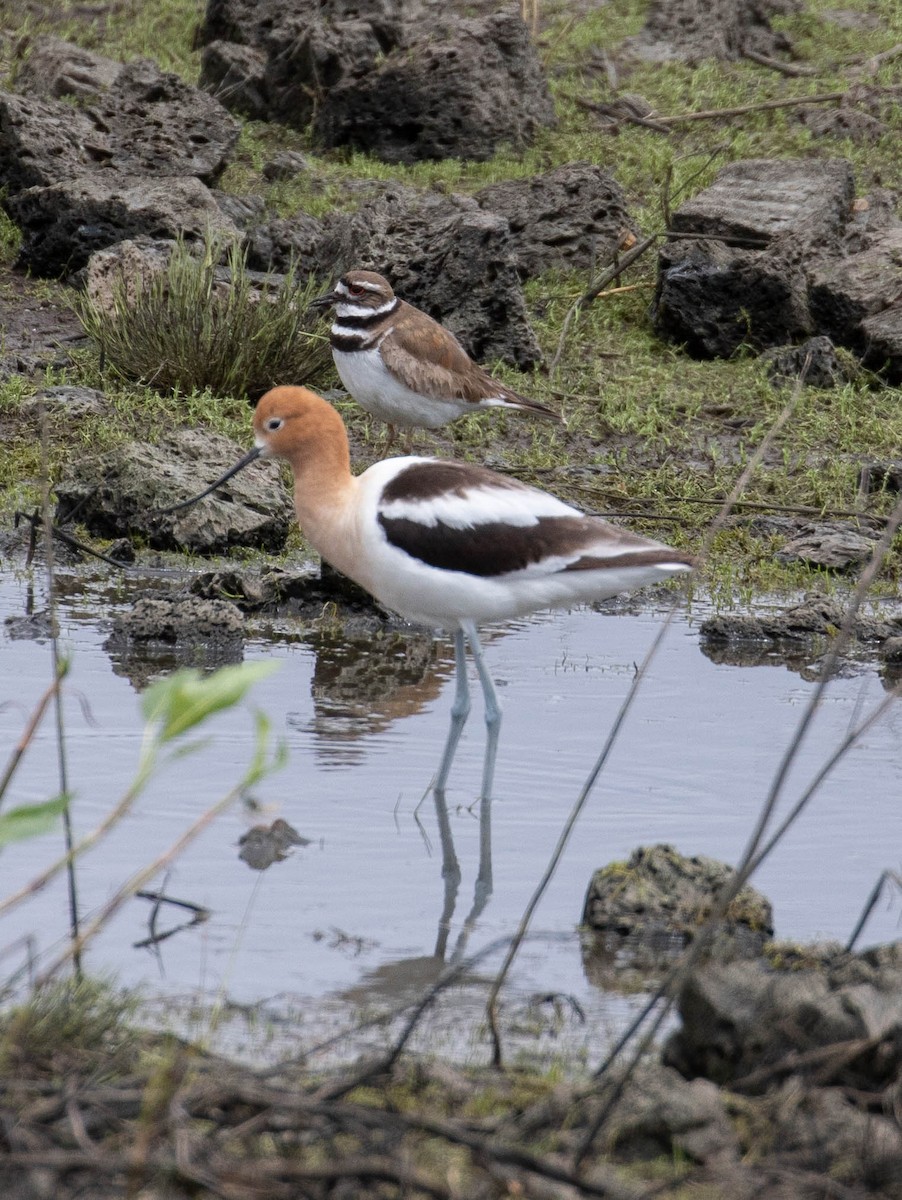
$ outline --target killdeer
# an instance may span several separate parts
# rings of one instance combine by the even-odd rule
[[[519,410],[560,421],[559,415],[542,405],[521,396],[494,379],[469,357],[454,335],[428,315],[397,297],[387,279],[374,272],[354,269],[341,277],[332,291],[311,302],[317,307],[334,306],[336,319],[330,330],[333,358],[344,387],[364,409],[388,423],[393,440],[393,426],[435,428],[470,412],[495,407]]]

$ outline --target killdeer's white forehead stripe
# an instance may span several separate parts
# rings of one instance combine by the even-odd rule
[[[377,307],[361,304],[352,300],[338,302],[335,307],[336,315],[340,318],[354,317],[373,318],[391,313],[398,307],[399,301],[395,299],[383,303]]]

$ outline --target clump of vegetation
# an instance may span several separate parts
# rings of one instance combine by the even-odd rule
[[[246,397],[254,401],[275,384],[307,384],[323,377],[331,362],[328,337],[308,308],[318,286],[312,275],[303,279],[293,265],[286,274],[255,278],[248,268],[246,250],[211,232],[199,248],[179,238],[165,269],[154,272],[140,282],[122,272],[113,282],[109,305],[80,294],[73,303],[87,334],[98,344],[103,361],[123,378],[144,382],[162,391],[189,393],[207,389],[218,395]]]

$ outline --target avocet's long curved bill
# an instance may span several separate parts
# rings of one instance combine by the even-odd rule
[[[153,510],[153,515],[165,515],[191,506],[210,495],[218,488],[258,458],[262,452],[262,448],[255,446],[217,480],[200,493],[186,500],[165,508]]]

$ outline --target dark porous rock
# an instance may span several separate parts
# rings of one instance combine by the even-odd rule
[[[860,529],[849,523],[834,522],[808,524],[775,555],[777,561],[787,563],[800,562],[810,565],[842,570],[863,565],[871,558],[878,539],[877,534],[866,529]]]
[[[238,228],[245,231],[251,228],[265,218],[267,211],[266,204],[262,196],[254,194],[235,195],[212,189],[212,194],[221,212]]]
[[[76,178],[109,160],[109,148],[106,138],[86,114],[63,102],[0,92],[0,185],[12,195],[26,188],[41,187]]]
[[[665,951],[676,941],[681,949],[690,942],[708,917],[733,871],[728,865],[703,856],[688,858],[666,844],[636,850],[626,863],[614,863],[595,872],[586,895],[582,923],[597,932],[619,938],[638,937],[644,944],[659,942]],[[758,954],[773,930],[771,905],[761,893],[746,884],[732,901],[718,929],[714,952],[725,958]]]
[[[264,82],[270,117],[301,131],[307,127],[320,105],[344,83],[356,79],[371,86],[371,99],[375,101],[383,85],[375,81],[376,64],[384,49],[374,27],[364,19],[332,21],[314,18],[302,11],[288,13],[269,40]],[[374,145],[366,148],[376,154],[379,149]]]
[[[587,270],[596,262],[610,259],[636,227],[628,213],[623,189],[605,169],[586,162],[573,162],[534,178],[507,181],[484,188],[475,197],[482,208],[506,217],[511,229],[512,245],[521,278],[530,278],[551,267]]]
[[[767,366],[770,379],[776,385],[801,379],[805,385],[820,388],[831,388],[848,380],[854,373],[848,361],[839,358],[833,343],[828,336],[817,336],[797,346],[780,347],[766,351],[761,357]]]
[[[837,107],[827,107],[820,105],[799,108],[796,112],[796,119],[806,127],[814,137],[830,137],[847,138],[856,143],[868,143],[877,141],[888,132],[888,126],[879,119],[848,104],[841,104]]]
[[[12,640],[32,640],[42,642],[59,635],[59,627],[52,614],[48,609],[35,612],[6,616],[3,623],[7,636]]]
[[[880,654],[883,661],[894,666],[902,664],[902,636],[894,636],[885,640],[880,647]]]
[[[798,1176],[808,1172],[808,1179],[830,1180],[829,1189],[821,1182],[820,1197],[839,1187],[844,1195],[898,1197],[902,1192],[902,1133],[897,1119],[885,1112],[869,1111],[841,1088],[800,1086],[797,1080],[790,1078],[768,1101],[757,1106],[756,1116],[769,1127],[768,1163]],[[814,1187],[807,1195],[815,1196]],[[793,1200],[800,1193],[793,1191]]]
[[[239,609],[234,605],[222,600],[207,600],[181,594],[171,597],[145,597],[138,599],[130,609],[116,616],[110,641],[114,644],[130,642],[197,643],[208,645],[231,645],[244,639],[244,619]]]
[[[68,419],[75,419],[86,416],[106,413],[109,407],[105,393],[92,388],[70,385],[60,385],[42,388],[21,406],[22,415],[39,419],[45,413],[53,418],[59,416]]]
[[[736,1161],[740,1158],[740,1142],[728,1116],[724,1098],[716,1085],[705,1079],[686,1080],[676,1070],[648,1060],[639,1066],[627,1083],[617,1103],[599,1131],[600,1144],[621,1161],[645,1161],[662,1156],[681,1156],[698,1163],[720,1163]]]
[[[801,602],[785,610],[756,615],[728,614],[709,618],[700,625],[700,638],[703,649],[708,645],[749,642],[808,642],[817,637],[835,637],[844,623],[845,609],[841,602],[819,594],[809,594]],[[896,615],[877,616],[860,612],[856,615],[852,628],[852,635],[860,641],[878,644],[902,632],[902,616]]]
[[[487,160],[503,145],[526,146],[541,127],[555,124],[553,104],[528,27],[512,8],[488,16],[444,21],[438,37],[433,29],[423,38],[390,53],[363,73],[350,75],[328,90],[314,120],[314,134],[319,143],[330,148],[345,146],[359,148],[390,162],[410,163],[426,159],[453,158]]]
[[[247,250],[247,265],[252,269],[268,271],[287,272],[292,266],[302,271],[309,271],[320,265],[320,249],[324,236],[324,226],[322,221],[305,213],[299,213],[289,218],[273,217],[255,224],[248,229],[245,243]]]
[[[223,106],[207,93],[186,83],[175,74],[162,71],[150,60],[139,60],[124,67],[113,85],[91,111],[92,118],[108,130],[111,153],[109,165],[124,174],[149,174],[155,176],[195,176],[207,184],[215,182],[227,164],[239,136],[239,125]]]
[[[762,349],[804,336],[811,332],[804,273],[796,265],[788,265],[780,254],[728,249],[722,242],[681,240],[667,243],[659,254],[659,275],[654,304],[654,324],[659,335],[682,344],[691,355],[702,358],[729,357],[743,345]]]
[[[199,47],[218,40],[223,40],[251,46],[260,45],[271,32],[285,9],[285,5],[278,0],[208,0],[203,22],[197,32],[196,42]]]
[[[889,308],[897,300],[902,289],[902,225],[875,235],[867,248],[854,255],[834,259],[818,264],[812,272],[810,292],[811,313],[819,328],[842,344],[856,344],[863,349],[868,339],[860,325],[865,318]]]
[[[180,668],[187,667],[209,670],[243,661],[244,619],[237,607],[224,601],[205,600],[182,593],[165,596],[149,596],[138,599],[132,608],[115,616],[112,630],[104,645],[116,674],[126,676],[137,690],[142,690],[153,680]]]
[[[50,186],[30,188],[6,200],[6,207],[23,234],[18,264],[40,276],[68,276],[85,266],[93,253],[120,241],[142,235],[156,239],[181,235],[201,237],[208,228],[225,233],[237,232],[231,221],[221,212],[208,188],[195,177],[156,180],[145,177],[120,177],[96,173]]]
[[[858,490],[860,494],[876,494],[885,492],[896,493],[902,492],[902,461],[897,460],[889,462],[879,461],[864,462],[859,469],[857,481]]]
[[[864,345],[864,361],[866,365],[885,374],[890,383],[897,386],[902,380],[902,304],[894,304],[881,312],[865,318],[861,324],[861,333]]]
[[[222,105],[204,91],[190,86],[173,74],[161,72],[151,61],[140,60],[122,67],[111,86],[100,93],[91,107],[81,110],[64,101],[0,93],[0,181],[12,194],[26,187],[54,185],[102,169],[104,176],[194,177],[212,183],[223,170],[238,138],[239,125]]]
[[[323,563],[319,572],[309,566],[301,570],[272,566],[263,570],[231,568],[199,573],[191,583],[191,593],[210,598],[227,598],[247,613],[263,613],[316,619],[321,618],[325,604],[339,603],[344,610],[373,612],[376,604],[372,597],[357,585]]]
[[[791,45],[784,34],[773,29],[770,23],[771,16],[802,7],[798,0],[670,0],[652,0],[642,32],[624,43],[625,49],[648,61],[666,61],[679,60],[696,63],[712,58],[734,61],[750,51],[769,56],[791,51]]]
[[[498,358],[525,369],[541,360],[541,352],[528,320],[508,223],[502,216],[482,211],[471,197],[422,193],[393,184],[375,198],[364,202],[354,214],[331,214],[324,223],[326,232],[318,251],[321,265],[338,275],[354,267],[370,268],[386,275],[401,298],[423,309],[453,332],[476,361],[489,362]]]
[[[311,840],[304,837],[284,819],[278,818],[269,826],[259,825],[253,827],[240,837],[239,842],[240,849],[238,857],[254,870],[263,870],[277,862],[284,861],[295,847],[309,845]]]
[[[894,963],[875,970],[869,965],[869,976],[857,981],[840,953],[835,967],[776,972],[761,960],[727,964],[711,963],[693,972],[677,998],[682,1026],[667,1043],[665,1061],[688,1077],[700,1076],[751,1091],[765,1091],[790,1074],[797,1079],[810,1075],[821,1083],[876,1091],[893,1080],[902,1066],[902,968]]]
[[[679,208],[670,222],[677,238],[661,247],[654,316],[656,328],[663,336],[685,344],[689,352],[702,357],[729,356],[744,343],[761,349],[803,337],[816,330],[809,307],[808,278],[813,262],[840,253],[854,191],[851,167],[844,159],[822,160],[743,160],[721,170],[712,185]],[[680,240],[679,233],[694,235]]]
[[[138,534],[156,549],[185,549],[197,554],[224,553],[232,546],[246,546],[273,551],[282,550],[294,516],[290,496],[281,481],[277,464],[255,463],[218,489],[215,494],[186,509],[162,516],[155,511],[201,492],[240,457],[243,450],[229,439],[211,432],[185,429],[157,444],[131,443],[77,464],[72,475],[57,486],[57,522],[76,520],[98,536],[111,537]]]
[[[262,169],[263,177],[270,181],[278,181],[291,179],[303,174],[309,173],[311,166],[309,158],[300,152],[288,150],[277,153],[272,159],[265,163]]]
[[[50,98],[74,97],[83,101],[93,100],[113,86],[122,70],[124,64],[51,35],[43,35],[35,38],[29,48],[27,56],[17,70],[15,83],[18,91],[25,94]]]
[[[265,120],[269,113],[266,84],[266,56],[261,50],[233,42],[215,41],[205,47],[202,54],[200,80],[201,86],[227,108],[252,119]]]

